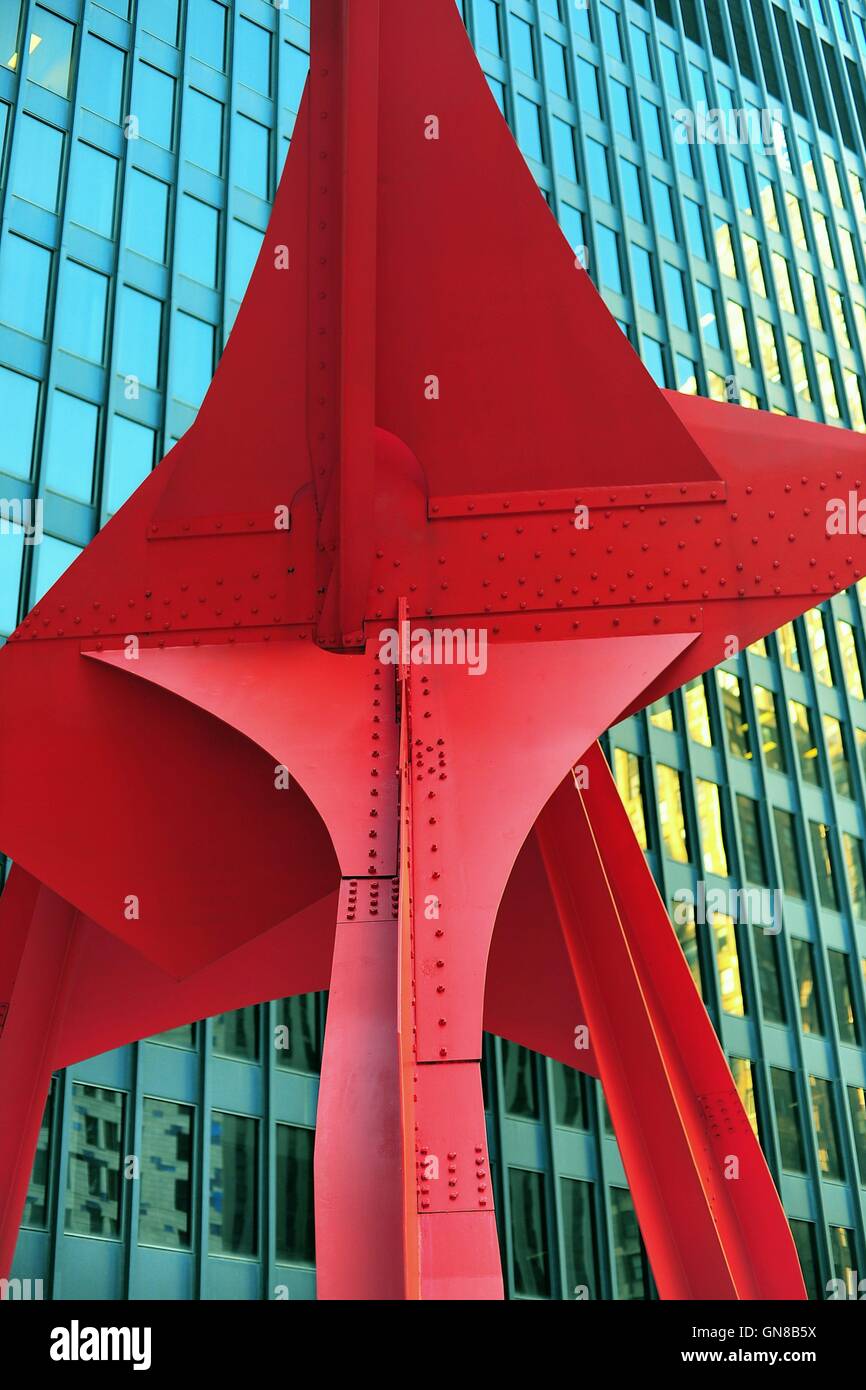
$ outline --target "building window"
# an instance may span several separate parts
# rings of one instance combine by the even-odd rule
[[[518,1296],[550,1298],[549,1245],[546,1216],[545,1177],[543,1173],[509,1167],[508,1173],[512,1234],[514,1290]]]
[[[166,243],[169,190],[167,185],[137,169],[131,169],[128,178],[126,225],[126,236],[128,248],[156,262],[163,263],[166,257]]]
[[[690,856],[683,810],[682,794],[680,774],[677,770],[664,764],[656,764],[656,771],[658,786],[658,805],[660,826],[665,853],[669,858],[681,863],[689,863]]]
[[[267,97],[271,95],[271,36],[267,30],[242,16],[239,21],[236,37],[235,58],[235,69],[238,80],[245,85]]]
[[[792,938],[791,945],[797,990],[800,1009],[802,1030],[806,1034],[822,1036],[824,1032],[823,1016],[816,984],[815,959],[814,950],[810,942],[799,938]]]
[[[46,535],[37,549],[37,556],[31,578],[30,606],[34,605],[52,587],[81,552],[80,548],[55,537]]]
[[[176,84],[172,77],[148,63],[141,61],[137,64],[134,96],[135,112],[139,119],[141,138],[169,150],[173,148],[174,113]]]
[[[544,157],[541,129],[541,113],[537,104],[518,93],[516,97],[517,134],[520,147],[526,157],[542,162]]]
[[[185,158],[214,174],[221,175],[223,140],[223,105],[217,101],[194,89],[190,89],[185,96],[183,110],[182,148]]]
[[[836,791],[840,795],[852,798],[853,792],[850,766],[847,757],[842,723],[833,716],[826,714],[822,716],[825,745]]]
[[[810,609],[803,617],[812,656],[814,673],[817,680],[828,687],[833,686],[833,679],[823,614],[818,609]]]
[[[313,1160],[315,1131],[311,1128],[276,1124],[276,1258],[279,1263],[313,1265],[315,1260]]]
[[[698,778],[696,784],[698,821],[700,829],[704,870],[722,877],[728,876],[728,859],[723,826],[718,785]]]
[[[782,882],[785,893],[798,898],[804,898],[804,890],[793,815],[775,806],[773,814],[778,846],[779,857],[782,874]]]
[[[124,1131],[125,1097],[121,1092],[73,1082],[72,1091],[72,1122],[70,1127],[65,1226],[66,1233],[118,1238],[121,1233],[121,1170]]]
[[[57,335],[58,345],[66,351],[91,362],[102,363],[104,353],[109,281],[107,277],[74,261],[68,260],[65,264],[58,298]]]
[[[32,466],[37,413],[39,401],[39,382],[18,372],[0,366],[0,418],[3,422],[3,449],[0,463],[3,473],[23,478],[30,478]]]
[[[140,22],[145,30],[173,46],[177,46],[178,22],[178,0],[139,0],[138,9]]]
[[[786,772],[786,762],[780,734],[776,696],[772,691],[760,685],[754,685],[753,693],[761,742],[767,767],[773,771]]]
[[[45,484],[53,490],[89,504],[92,498],[99,415],[98,406],[56,389],[53,397],[43,461]]]
[[[756,1138],[759,1138],[759,1132],[753,1071],[751,1062],[747,1059],[735,1057],[730,1057],[730,1065],[732,1074],[738,1094]]]
[[[314,1075],[319,1071],[321,1062],[320,1029],[318,1019],[318,995],[307,994],[277,1001],[276,1010],[277,1023],[274,1030],[274,1044],[277,1066],[284,1069]]]
[[[67,197],[67,212],[70,220],[94,231],[107,239],[114,236],[118,160],[103,152],[79,141],[76,145],[73,157]]]
[[[754,799],[737,793],[736,802],[742,842],[744,876],[748,882],[763,886],[767,885],[766,862],[757,803]]]
[[[50,251],[16,234],[9,233],[3,243],[0,258],[0,320],[38,339],[44,338],[49,284],[51,273],[52,255]]]
[[[588,1116],[585,1078],[582,1073],[561,1063],[551,1061],[550,1066],[552,1071],[555,1119],[556,1124],[563,1127],[587,1131],[590,1127]]]
[[[78,98],[82,106],[113,123],[119,123],[121,118],[125,70],[125,56],[124,52],[89,32],[84,41],[79,75]]]
[[[797,1094],[797,1082],[794,1072],[771,1066],[770,1072],[780,1149],[782,1167],[786,1172],[805,1173],[805,1154],[800,1123],[800,1106]]]
[[[824,824],[810,821],[810,835],[814,858],[819,900],[822,907],[835,911],[839,910],[838,894],[833,869],[830,835],[830,828]]]
[[[192,1225],[192,1166],[194,1109],[189,1106],[145,1096],[142,1103],[142,1153],[138,1240],[143,1245],[182,1250],[190,1249]]]
[[[866,919],[866,869],[862,841],[848,832],[843,832],[842,837],[849,891],[853,912],[858,919]]]
[[[739,1017],[745,1016],[746,1011],[737,946],[735,926],[732,918],[726,914],[713,912],[713,928],[716,945],[716,953],[721,1003],[724,1012]]]
[[[778,630],[777,635],[781,658],[785,666],[792,670],[797,671],[801,670],[801,664],[795,629],[793,623],[788,622]]]
[[[215,1055],[247,1061],[257,1061],[259,1056],[258,1020],[259,1012],[257,1007],[250,1007],[215,1016],[212,1021],[212,1050]]]
[[[22,113],[17,129],[17,143],[12,190],[15,195],[51,212],[56,213],[64,144],[63,132],[27,113]]]
[[[848,1086],[847,1090],[859,1172],[860,1184],[866,1188],[866,1089],[861,1086]]]
[[[176,247],[177,266],[180,273],[211,288],[217,288],[218,247],[219,243],[219,213],[217,209],[185,193],[181,200],[179,237]]]
[[[733,755],[750,760],[752,753],[748,722],[745,715],[741,692],[740,682],[737,676],[725,670],[719,669],[717,675],[729,751]]]
[[[476,31],[476,42],[497,56],[501,56],[501,47],[499,23],[499,6],[496,0],[478,0],[474,7]]]
[[[111,441],[106,468],[107,479],[103,503],[106,513],[110,515],[117,511],[154,467],[155,433],[150,428],[121,416],[114,416]]]
[[[225,69],[226,47],[226,10],[219,0],[190,0],[188,19],[187,41],[191,55],[220,72]]]
[[[782,990],[779,958],[778,935],[767,931],[763,925],[756,924],[753,938],[755,949],[758,982],[764,1019],[768,1023],[783,1025],[787,1022],[787,1018]]]
[[[839,1035],[841,1042],[856,1046],[860,1044],[859,1030],[854,1009],[853,986],[850,962],[850,958],[846,952],[829,949],[827,953]]]
[[[862,676],[853,626],[840,618],[836,624],[840,657],[845,685],[849,694],[860,701],[864,699]]]
[[[193,1022],[185,1025],[181,1025],[150,1037],[148,1041],[155,1043],[186,1049],[196,1049],[196,1026]]]
[[[75,26],[38,5],[34,9],[28,43],[29,63],[27,73],[29,80],[53,92],[64,99],[70,96],[71,63]]]
[[[854,1251],[854,1234],[852,1230],[840,1226],[830,1225],[829,1233],[834,1276],[836,1280],[840,1281],[851,1297],[858,1293],[858,1277],[856,1269]]]
[[[813,785],[821,785],[821,779],[817,743],[814,732],[811,713],[807,706],[795,700],[789,699],[789,712],[793,738],[798,757],[801,774],[804,780]]]
[[[704,677],[700,676],[688,683],[684,689],[684,700],[687,726],[690,737],[697,743],[705,747],[711,747],[713,743]]]
[[[174,339],[172,357],[172,392],[177,399],[196,407],[200,405],[210,384],[214,368],[215,335],[213,326],[182,311],[178,311],[175,318]]]
[[[254,1257],[258,1254],[259,1159],[258,1122],[250,1117],[214,1111],[212,1116],[210,1145],[209,1250],[212,1255]]]
[[[620,1300],[646,1300],[650,1297],[647,1259],[643,1246],[631,1196],[627,1189],[610,1188],[611,1221],[613,1236],[616,1285],[616,1297]]]
[[[596,243],[599,262],[600,281],[602,285],[618,293],[622,293],[622,281],[617,234],[603,224],[596,224]]]
[[[818,1151],[819,1164],[822,1175],[833,1180],[842,1181],[844,1177],[841,1159],[839,1139],[832,1088],[832,1083],[825,1079],[810,1075],[809,1080],[813,1121]]]
[[[22,1226],[42,1230],[47,1229],[49,1222],[49,1200],[51,1188],[51,1165],[57,1080],[52,1078],[43,1114],[21,1222]]]
[[[669,696],[664,696],[649,706],[649,722],[656,728],[668,732],[674,732],[675,727],[673,707]]]
[[[246,190],[266,200],[270,193],[269,165],[270,135],[268,128],[238,113],[234,119],[232,131],[232,166],[237,186]]]
[[[116,368],[119,374],[127,378],[134,378],[142,385],[156,389],[159,384],[160,354],[162,322],[162,306],[161,301],[125,285],[121,291],[119,322],[116,351]]]
[[[535,1070],[535,1055],[526,1049],[504,1039],[501,1043],[504,1084],[504,1100],[506,1113],[512,1116],[535,1119],[539,1118],[539,1106]]]
[[[790,1218],[789,1223],[794,1240],[808,1298],[817,1301],[821,1296],[817,1248],[814,1223]]]
[[[646,849],[646,818],[644,814],[644,793],[641,782],[641,761],[636,753],[629,753],[623,748],[613,748],[613,776],[622,801],[641,849]]]
[[[566,1299],[596,1299],[599,1293],[597,1246],[595,1225],[593,1184],[569,1178],[560,1178],[560,1188],[562,1211],[562,1228],[566,1267],[564,1295]]]

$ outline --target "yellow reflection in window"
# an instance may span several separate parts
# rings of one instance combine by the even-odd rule
[[[837,791],[845,795],[851,796],[850,779],[841,722],[833,716],[825,713],[822,717],[825,745]]]
[[[866,308],[854,299],[852,305],[854,319],[861,338],[861,342],[866,346]]]
[[[767,657],[768,653],[765,638],[759,638],[748,646],[748,651],[756,655]]]
[[[766,375],[771,383],[777,383],[781,377],[774,327],[771,323],[758,317],[758,335],[761,355]]]
[[[730,1057],[730,1067],[737,1091],[755,1136],[758,1137],[758,1125],[754,1085],[751,1062],[744,1058]]]
[[[771,183],[762,181],[762,185],[760,193],[760,199],[766,224],[771,230],[780,231],[777,206],[773,187]],[[863,219],[866,220],[866,214]]]
[[[816,328],[820,331],[824,331],[824,326],[819,303],[815,278],[809,272],[800,268],[800,274],[807,319],[809,326]]]
[[[804,622],[811,652],[816,679],[826,686],[833,686],[832,670],[830,662],[823,616],[818,609],[810,609],[804,616]]]
[[[801,668],[800,659],[795,629],[792,622],[788,622],[778,630],[777,637],[783,662],[790,669],[798,672]]]
[[[780,252],[771,252],[771,261],[773,274],[780,305],[786,312],[795,313],[795,308],[787,259]]]
[[[717,219],[715,237],[717,253],[720,271],[727,276],[733,279],[737,279],[737,271],[730,226],[724,221]]]
[[[829,236],[827,220],[821,213],[813,210],[817,246],[820,260],[829,268],[835,268],[835,262]]]
[[[837,635],[845,685],[849,694],[860,700],[864,699],[864,694],[861,669],[857,652],[854,630],[851,624],[839,618],[837,622]]]
[[[647,840],[645,816],[641,782],[640,761],[637,755],[617,747],[614,751],[613,763],[614,776],[618,792],[627,811],[635,835],[643,849],[647,849]]]
[[[811,147],[806,141],[801,141],[801,149],[805,156],[808,151],[808,157],[804,157],[802,168],[804,181],[807,187],[814,191],[818,191],[819,187],[814,160],[814,155]]]
[[[849,181],[856,215],[859,220],[866,223],[866,199],[864,199],[864,188],[862,180],[855,174],[849,170]]]
[[[716,784],[702,779],[696,779],[698,819],[700,827],[703,863],[706,871],[725,878],[728,874],[728,865],[723,833],[719,789]]]
[[[667,732],[674,732],[673,711],[669,697],[664,697],[650,705],[649,718],[653,726]]]
[[[745,1004],[742,986],[733,919],[725,914],[713,913],[713,927],[716,943],[716,953],[722,1008],[727,1013],[741,1017],[745,1015]]]
[[[740,393],[740,404],[745,407],[756,410],[760,408],[760,403],[757,396],[745,388],[741,388]]]
[[[766,298],[766,287],[761,257],[760,244],[757,239],[743,232],[742,240],[748,278],[755,293],[762,297]]]
[[[727,390],[724,377],[712,371],[708,371],[709,394],[712,399],[723,402],[727,402]]]
[[[702,677],[698,677],[686,686],[684,694],[687,727],[690,737],[697,743],[706,747],[712,747],[712,735],[704,682]]]
[[[775,695],[771,690],[759,685],[754,685],[753,692],[762,747],[768,767],[777,771],[785,771],[784,753],[781,744],[778,723]]]
[[[824,151],[823,156],[824,169],[831,200],[838,208],[844,208],[844,201],[836,161]]]
[[[858,431],[866,431],[866,419],[864,415],[863,393],[860,381],[856,373],[848,369],[843,369],[843,377],[846,398],[848,405],[853,428]]]
[[[803,343],[791,335],[786,335],[786,346],[791,367],[792,383],[795,393],[807,401],[811,401],[811,394]]]
[[[703,998],[703,992],[694,909],[693,904],[677,900],[672,904],[671,919],[680,945],[689,967],[695,986]]]
[[[689,861],[683,809],[680,775],[676,769],[660,763],[655,766],[658,782],[660,827],[665,851],[668,857],[683,864]]]
[[[735,301],[727,300],[726,304],[728,323],[735,360],[742,365],[751,366],[752,362],[744,311],[742,306]]]
[[[785,191],[785,200],[791,227],[791,232],[795,245],[805,251],[808,247],[799,199],[790,190]]]
[[[833,376],[831,360],[826,355],[816,351],[815,356],[821,397],[825,413],[830,417],[838,419],[840,414]]]
[[[855,252],[853,239],[850,232],[847,228],[840,226],[838,230],[841,247],[843,263],[847,278],[852,283],[860,283],[860,277]]]
[[[794,742],[801,764],[802,771],[807,780],[817,784],[820,780],[817,749],[810,712],[807,706],[793,699],[789,699],[788,703],[790,720]]]

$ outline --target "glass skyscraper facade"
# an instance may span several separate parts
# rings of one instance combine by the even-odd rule
[[[6,635],[193,421],[258,253],[309,63],[309,0],[0,0],[0,596],[0,635]],[[488,81],[554,214],[622,328],[660,385],[863,431],[866,373],[866,3],[851,0],[463,0],[461,10]],[[605,750],[784,1200],[812,1297],[866,1276],[866,644],[861,589],[846,592],[610,733]],[[307,997],[198,1023],[86,1062],[54,1078],[13,1273],[42,1281],[46,1298],[314,1298],[312,1151],[325,998]],[[485,1085],[507,1293],[515,1298],[649,1298],[655,1293],[599,1085],[510,1043],[486,1039]],[[766,932],[742,891],[753,904],[782,902],[783,930]],[[38,499],[45,538],[30,544]]]

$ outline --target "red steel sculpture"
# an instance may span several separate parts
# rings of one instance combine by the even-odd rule
[[[325,1299],[491,1299],[503,1296],[479,1066],[483,1027],[601,1078],[655,1277],[663,1298],[804,1298],[804,1287],[782,1207],[659,895],[596,741],[605,729],[856,580],[866,569],[864,538],[827,535],[827,501],[862,485],[866,443],[853,433],[658,391],[564,241],[490,95],[452,0],[314,0],[311,74],[266,238],[234,330],[196,423],[11,636],[0,657],[0,846],[15,862],[0,908],[0,1274],[10,1266],[51,1071],[192,1019],[296,993],[330,988],[315,1153],[318,1292]]]

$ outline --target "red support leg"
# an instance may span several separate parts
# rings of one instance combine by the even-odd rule
[[[539,818],[537,831],[649,1258],[663,1299],[796,1299],[806,1297],[793,1241],[762,1153],[739,1100],[728,1068],[600,749],[596,745],[584,759],[589,775],[587,791],[578,792],[570,779],[562,784]]]
[[[17,1242],[19,1228],[52,1071],[52,1046],[62,1008],[64,978],[73,937],[74,909],[23,872],[15,868],[0,901],[0,1149],[0,1278],[8,1278]]]

